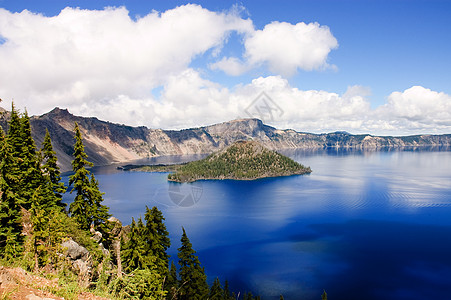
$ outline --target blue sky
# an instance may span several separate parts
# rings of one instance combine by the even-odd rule
[[[263,90],[285,111],[281,118],[266,118],[265,122],[277,127],[316,132],[345,130],[356,133],[391,134],[436,133],[451,133],[451,39],[448,32],[451,27],[451,1],[413,1],[405,0],[383,1],[196,1],[190,10],[184,1],[0,1],[0,59],[18,69],[11,85],[6,78],[0,78],[0,94],[5,106],[13,99],[21,107],[26,107],[33,114],[41,114],[56,106],[67,107],[72,112],[83,115],[94,115],[114,122],[165,128],[180,128],[205,125],[248,116],[243,111]],[[176,13],[187,24],[185,36],[178,36],[176,31],[167,30],[163,36],[154,33],[153,27],[170,25],[169,11]],[[77,41],[112,45],[109,39],[127,43],[145,44],[142,53],[135,53],[136,47],[124,50],[116,44],[108,49],[108,59],[101,63],[103,47],[84,46]],[[59,59],[68,59],[63,44],[73,39],[73,49],[81,49],[70,57],[75,66],[58,64]],[[127,23],[116,7],[125,7],[130,22],[130,36],[123,27],[116,28],[114,24]],[[95,33],[99,25],[93,26],[89,20],[105,20],[102,34]],[[84,73],[76,68],[85,62],[96,70]],[[156,17],[143,28],[139,21],[152,14]],[[155,53],[154,58],[164,63],[158,66],[144,53]],[[149,72],[142,71],[134,58],[141,59]],[[124,70],[124,78],[115,78],[110,74]],[[118,67],[115,62],[127,56],[123,66]],[[192,35],[195,45],[191,45],[186,35]],[[199,20],[205,20],[197,27],[193,25]],[[141,27],[140,36],[134,33]],[[24,8],[30,12],[24,17]],[[136,68],[126,66],[136,63]]]

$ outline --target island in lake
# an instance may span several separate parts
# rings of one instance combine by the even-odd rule
[[[176,182],[193,182],[199,180],[221,180],[225,179],[242,180],[253,180],[261,178],[307,174],[312,172],[311,167],[306,167],[288,157],[266,148],[257,142],[253,141],[239,141],[218,152],[214,153],[203,159],[183,164],[173,165],[135,166],[131,165],[122,167],[123,170],[129,170],[155,172],[175,172],[168,175],[168,180]]]

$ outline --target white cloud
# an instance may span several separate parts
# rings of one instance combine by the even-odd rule
[[[246,56],[251,64],[256,64],[267,63],[272,71],[287,76],[292,75],[299,69],[310,71],[316,69],[328,68],[327,58],[330,51],[338,47],[338,42],[327,27],[316,23],[312,23],[306,24],[302,22],[294,25],[286,22],[273,22],[265,26],[263,30],[257,30],[248,38],[245,41]]]
[[[26,102],[28,109],[39,113],[56,105],[63,106],[126,95],[132,98],[146,98],[154,87],[165,84],[168,78],[185,70],[194,58],[213,48],[221,46],[231,31],[245,33],[253,30],[252,21],[243,19],[233,12],[227,13],[218,13],[207,10],[198,5],[185,5],[161,13],[153,12],[136,20],[131,19],[126,8],[108,8],[96,11],[67,8],[55,17],[47,17],[27,11],[12,13],[0,8],[0,33],[7,41],[0,46],[0,64],[2,68],[0,75],[0,96],[5,99],[15,99]]]
[[[219,61],[215,63],[209,65],[210,69],[215,70],[221,70],[227,74],[233,76],[237,76],[241,75],[247,71],[251,68],[249,65],[247,65],[235,57],[224,57]]]

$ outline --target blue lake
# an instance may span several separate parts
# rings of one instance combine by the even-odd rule
[[[312,168],[313,173],[309,175],[265,179],[254,181],[204,181],[193,184],[176,184],[166,182],[167,173],[141,173],[118,171],[113,167],[96,168],[95,173],[111,213],[127,224],[144,213],[146,205],[150,207],[156,205],[164,214],[172,243],[169,253],[176,260],[183,225],[211,282],[218,276],[222,283],[227,278],[233,291],[251,291],[265,299],[279,299],[280,293],[287,299],[320,299],[322,291],[326,290],[330,299],[414,299],[445,299],[451,296],[451,151],[388,151],[372,152],[320,150],[316,151],[288,151],[283,153]],[[152,162],[180,161],[194,157],[155,158]],[[69,194],[64,200],[72,199]]]

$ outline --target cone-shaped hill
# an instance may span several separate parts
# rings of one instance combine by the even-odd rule
[[[197,180],[216,179],[251,180],[268,177],[274,177],[296,175],[311,173],[311,169],[302,165],[291,159],[274,151],[267,149],[257,142],[253,141],[239,141],[226,148],[203,159],[185,164],[176,169],[176,172],[168,175],[168,180],[179,182],[192,182]]]

